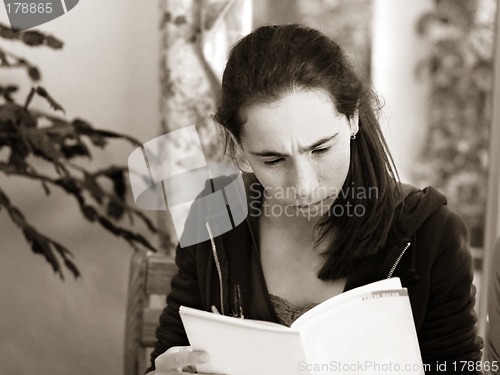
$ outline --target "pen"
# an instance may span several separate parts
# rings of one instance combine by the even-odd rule
[[[211,309],[212,313],[219,314],[217,315],[221,315],[216,306],[215,305],[211,305]],[[244,317],[242,313],[240,316],[235,316],[239,318],[244,319]]]

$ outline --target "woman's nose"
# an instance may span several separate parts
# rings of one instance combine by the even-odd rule
[[[299,200],[304,203],[313,203],[315,199],[314,196],[318,186],[317,176],[316,173],[315,168],[306,161],[297,161],[295,165],[294,171],[289,175],[293,180],[291,185],[295,188],[295,198]]]

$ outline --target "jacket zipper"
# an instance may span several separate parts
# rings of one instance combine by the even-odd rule
[[[220,302],[221,314],[224,315],[223,289],[222,274],[221,268],[218,256],[216,247],[215,242],[213,238],[210,226],[208,222],[206,222],[206,226],[208,231],[211,243],[212,251],[214,258],[217,271],[219,280]]]
[[[406,246],[405,246],[400,254],[396,260],[388,274],[387,279],[391,278],[395,270],[401,259],[411,244],[411,242],[407,242]]]
[[[241,293],[240,286],[238,285],[234,285],[233,290],[233,295],[234,303],[232,316],[244,319],[243,309],[242,304],[241,297]]]
[[[208,231],[211,243],[212,251],[214,258],[219,280],[220,302],[221,310],[221,314],[224,314],[223,290],[222,273],[220,264],[215,243],[212,234],[210,226],[208,222],[206,222],[206,226]],[[407,243],[401,252],[393,265],[390,270],[387,276],[387,279],[391,278],[401,259],[411,244],[411,242],[407,242]]]

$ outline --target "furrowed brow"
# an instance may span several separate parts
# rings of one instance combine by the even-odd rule
[[[306,146],[300,149],[300,152],[303,153],[311,151],[320,146],[321,146],[329,141],[338,135],[338,133],[335,134],[331,136],[322,138],[315,142],[311,145],[310,146]],[[275,151],[269,150],[263,150],[265,151],[255,152],[249,152],[253,155],[261,157],[284,157],[287,155]]]
[[[301,149],[301,152],[306,152],[311,151],[329,141],[338,135],[338,132],[333,135],[332,136],[323,138],[317,141],[313,144],[309,146],[307,146]]]

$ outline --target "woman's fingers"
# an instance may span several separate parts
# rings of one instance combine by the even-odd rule
[[[214,373],[206,374],[197,372],[195,368],[191,366],[189,366],[185,368],[184,367],[183,372],[174,372],[167,374],[170,375],[176,375],[187,374],[191,374],[195,373],[199,375],[223,375],[225,374]],[[309,375],[311,374],[307,374],[305,375]]]
[[[169,375],[192,374],[195,370],[196,365],[208,362],[209,358],[208,352],[200,351],[194,351],[189,347],[172,347],[155,359],[155,364],[156,370],[154,375]],[[224,375],[222,374],[204,374],[207,375]]]
[[[208,361],[209,357],[207,353],[202,351],[181,350],[169,353],[168,351],[162,355],[156,358],[155,362],[155,366],[158,372],[163,372],[167,373],[173,370],[182,371],[182,367],[183,368],[187,366],[200,364],[204,363]]]

